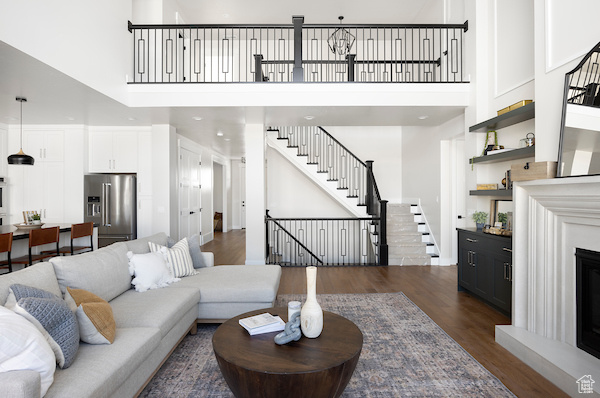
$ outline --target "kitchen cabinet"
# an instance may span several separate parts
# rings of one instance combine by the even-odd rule
[[[505,314],[510,314],[512,293],[512,242],[510,237],[487,234],[482,232],[463,229],[458,229],[458,251],[459,255],[458,270],[458,282],[459,290],[466,290],[490,304]]]
[[[89,147],[89,172],[118,173],[133,173],[137,172],[138,166],[138,133],[130,131],[95,131],[90,132]]]
[[[25,130],[23,133],[23,148],[25,153],[33,157],[34,157],[36,164],[40,162],[49,162],[64,161],[64,130]]]

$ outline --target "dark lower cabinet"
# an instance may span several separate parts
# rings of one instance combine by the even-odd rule
[[[505,314],[510,315],[511,309],[512,287],[512,242],[510,237],[492,235],[474,231],[458,229],[458,251],[459,255],[458,268],[458,285],[460,290],[467,290],[490,304]]]

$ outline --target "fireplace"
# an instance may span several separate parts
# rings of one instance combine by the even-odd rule
[[[576,294],[577,316],[577,347],[600,359],[600,252],[577,248],[575,253],[576,257]]]

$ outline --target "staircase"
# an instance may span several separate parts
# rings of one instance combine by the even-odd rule
[[[430,241],[431,237],[428,231],[424,218],[421,213],[418,205],[389,203],[387,207],[387,238],[389,254],[389,265],[436,265],[438,262],[438,257],[434,243]]]
[[[324,265],[387,265],[387,246],[385,236],[385,217],[381,218],[380,214],[385,215],[386,200],[381,200],[373,174],[371,161],[364,162],[359,159],[321,127],[312,126],[302,127],[283,127],[267,130],[267,144],[278,152],[300,170],[319,187],[350,213],[353,217],[345,219],[284,219],[267,216],[267,240],[269,247],[269,253],[273,253],[273,262],[278,256],[287,263],[291,257],[301,258],[296,253],[305,251],[313,257],[322,259]],[[340,253],[322,254],[325,246],[339,246]],[[282,233],[288,235],[283,248]],[[296,245],[294,249],[289,249],[292,242]],[[289,254],[283,257],[283,251]],[[314,235],[319,231],[320,237]]]

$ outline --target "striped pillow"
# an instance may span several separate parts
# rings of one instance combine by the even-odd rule
[[[191,256],[189,250],[189,246],[186,238],[184,238],[170,248],[156,244],[152,242],[148,242],[150,251],[153,252],[160,252],[163,248],[165,249],[167,264],[173,277],[177,278],[194,275],[198,273],[194,268]]]

